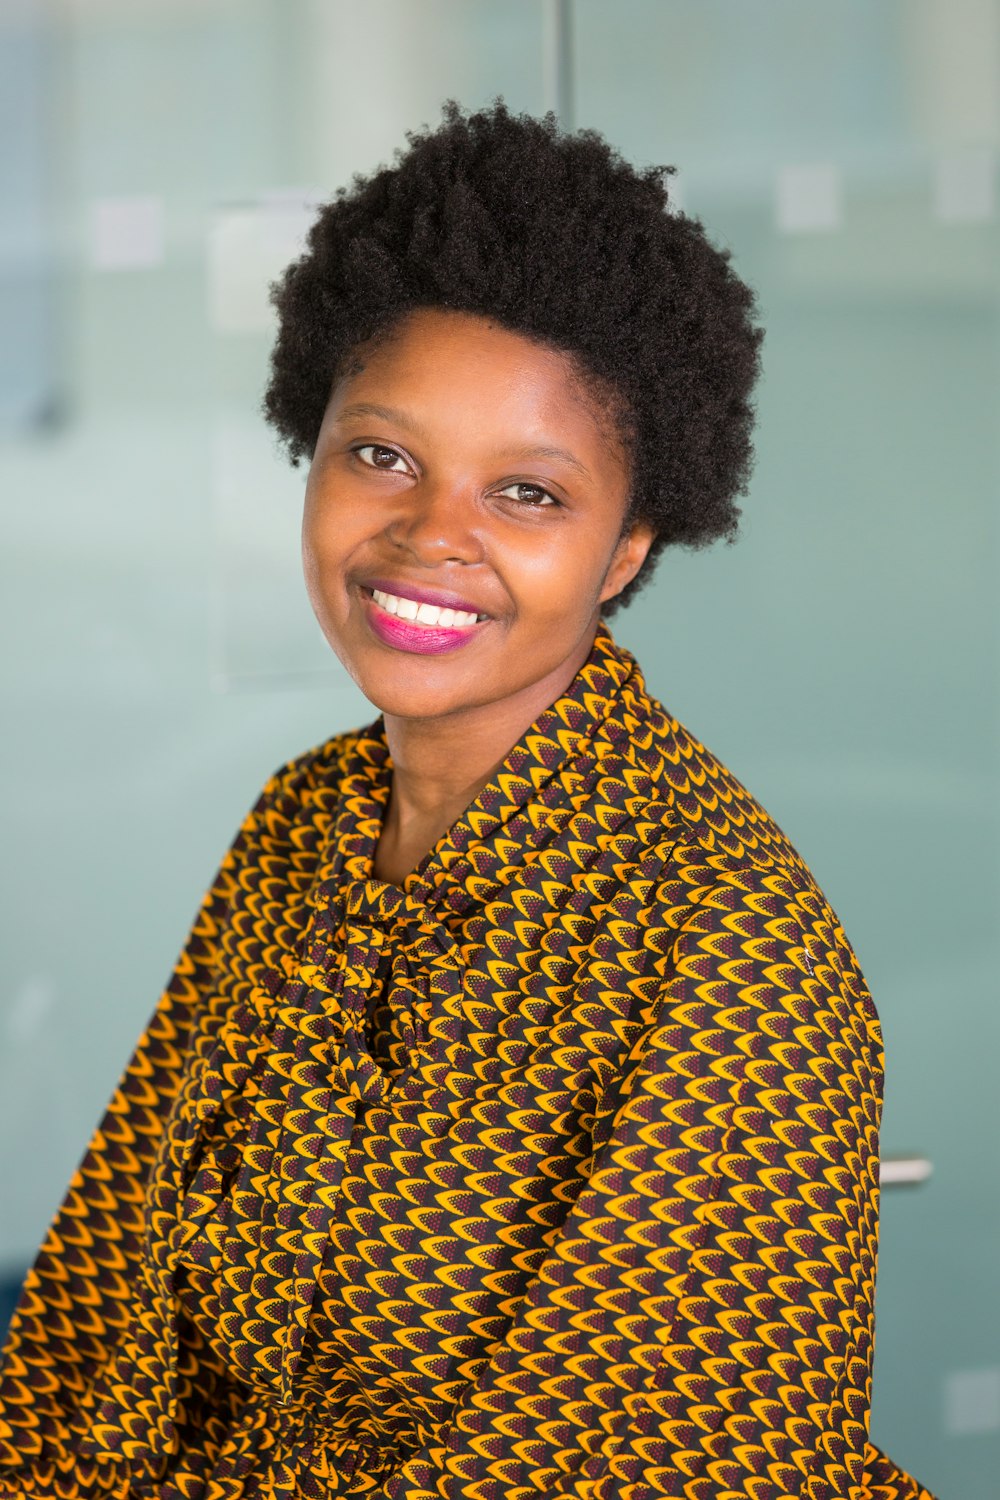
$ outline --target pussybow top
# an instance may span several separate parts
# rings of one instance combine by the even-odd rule
[[[401,888],[374,878],[373,861],[393,770],[381,718],[295,759],[270,778],[223,861],[168,984],[28,1277],[7,1345],[0,1387],[0,1496],[92,1500],[266,1500],[363,1495],[382,1500],[641,1500],[657,1497],[847,1500],[926,1495],[869,1442],[882,1052],[877,1012],[838,919],[782,830],[725,767],[647,692],[638,665],[601,623],[586,664]]]

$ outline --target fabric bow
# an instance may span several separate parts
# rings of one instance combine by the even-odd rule
[[[196,1178],[184,1205],[192,1256],[220,1273],[221,1326],[243,1378],[291,1400],[316,1288],[354,1132],[362,1111],[415,1084],[417,1071],[453,1033],[462,987],[461,951],[447,927],[415,896],[376,879],[321,885],[322,903],[287,978],[276,989],[267,1044],[259,1052],[246,1138],[230,1191],[207,1212]],[[392,1058],[382,1062],[372,1054],[369,1040],[377,1008],[389,1009]]]

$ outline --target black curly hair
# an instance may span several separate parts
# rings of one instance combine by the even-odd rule
[[[761,328],[754,326],[755,296],[729,265],[730,251],[711,246],[700,221],[670,208],[664,179],[675,166],[634,168],[593,129],[561,133],[554,113],[514,116],[499,95],[489,108],[466,115],[455,99],[445,100],[440,127],[405,133],[410,149],[396,148],[394,165],[354,176],[317,214],[303,253],[269,289],[279,323],[262,410],[296,464],[312,455],[334,381],[351,367],[358,346],[384,338],[412,308],[433,306],[478,313],[566,355],[624,446],[629,466],[629,496],[623,528],[642,518],[656,531],[646,561],[630,584],[602,607],[606,616],[628,601],[650,577],[658,554],[670,543],[697,549],[722,536],[733,542],[740,513],[733,496],[745,493],[753,461],[751,393],[759,372]]]

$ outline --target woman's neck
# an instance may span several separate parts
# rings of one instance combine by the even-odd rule
[[[375,857],[374,874],[399,885],[478,796],[538,716],[566,691],[589,654],[593,640],[588,640],[583,650],[525,691],[506,699],[435,719],[411,719],[386,714],[383,721],[393,769],[390,796]]]

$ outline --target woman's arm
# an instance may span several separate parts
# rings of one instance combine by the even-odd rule
[[[258,836],[258,827],[272,801],[277,779],[271,778],[243,822],[201,904],[172,975],[142,1035],[27,1276],[8,1336],[0,1376],[0,1465],[26,1466],[45,1452],[54,1458],[68,1446],[78,1407],[125,1326],[143,1236],[146,1180],[180,1081],[193,1021],[210,990],[220,955],[220,940],[248,849]]]
[[[624,1091],[611,1138],[543,1262],[505,1339],[462,1399],[448,1430],[385,1483],[385,1500],[538,1500],[538,1496],[642,1500],[648,1497],[820,1496],[868,1500],[866,1471],[882,1457],[868,1442],[878,1210],[878,1143],[882,1079],[881,1035],[876,1010],[837,919],[814,887],[805,891],[787,871],[736,867],[701,894],[663,963],[660,1005]],[[925,1493],[886,1464],[870,1477],[886,1497]]]

